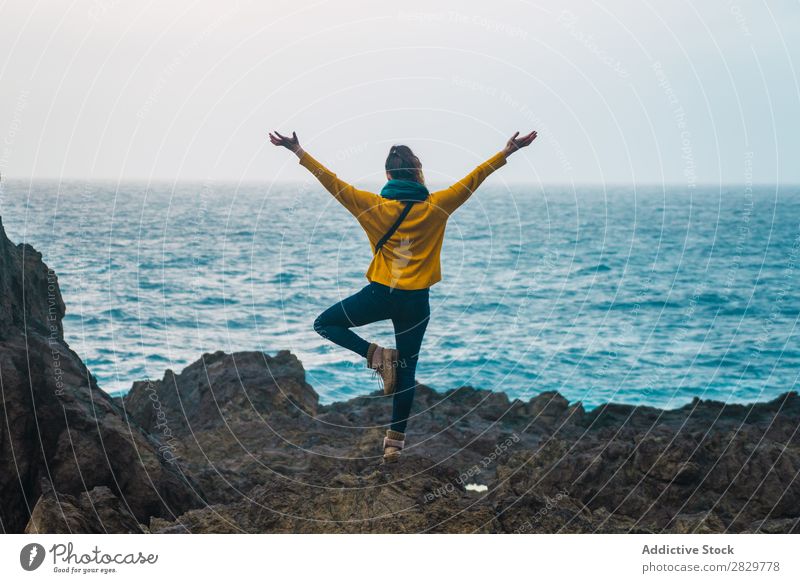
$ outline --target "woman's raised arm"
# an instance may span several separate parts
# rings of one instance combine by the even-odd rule
[[[537,136],[537,132],[533,131],[528,135],[519,137],[519,132],[515,133],[508,141],[503,149],[488,160],[477,167],[464,178],[446,189],[432,193],[431,202],[449,214],[453,212],[464,203],[488,176],[497,169],[505,165],[507,157],[518,150],[531,144]]]
[[[285,147],[297,155],[301,165],[308,169],[331,194],[358,219],[365,211],[375,206],[379,201],[378,195],[357,189],[339,178],[310,155],[300,145],[296,133],[292,132],[291,137],[281,135],[278,131],[269,133],[270,140],[273,145]]]

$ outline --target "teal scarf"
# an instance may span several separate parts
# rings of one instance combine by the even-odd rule
[[[389,199],[403,201],[414,201],[416,202],[423,201],[429,196],[429,191],[424,185],[414,181],[406,180],[393,179],[388,181],[381,191],[381,196]]]

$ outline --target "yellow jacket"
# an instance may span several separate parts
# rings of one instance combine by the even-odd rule
[[[506,164],[506,154],[501,151],[479,166],[463,179],[448,188],[431,193],[425,201],[414,204],[409,213],[397,230],[374,257],[366,273],[367,280],[395,288],[409,290],[427,288],[441,280],[440,254],[448,218],[478,187],[491,173]],[[404,202],[388,199],[374,193],[358,189],[340,179],[305,151],[298,162],[309,170],[334,197],[356,218],[366,233],[373,249],[377,243],[395,221],[405,206]]]

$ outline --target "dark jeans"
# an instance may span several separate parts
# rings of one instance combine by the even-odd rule
[[[369,343],[349,329],[378,321],[391,319],[394,327],[398,355],[397,382],[393,397],[392,430],[404,433],[412,405],[416,387],[415,372],[422,340],[430,317],[429,289],[413,290],[393,289],[378,283],[372,282],[357,293],[325,310],[314,322],[314,329],[322,336],[366,358]]]

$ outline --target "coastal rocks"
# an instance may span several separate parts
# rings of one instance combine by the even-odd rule
[[[338,467],[344,461],[356,472],[381,463],[381,443],[391,411],[391,400],[378,391],[341,404],[317,405],[317,395],[305,382],[305,373],[297,358],[284,351],[272,357],[257,353],[206,355],[179,374],[168,373],[164,381],[138,382],[124,400],[124,407],[132,422],[157,430],[162,438],[168,433],[173,454],[207,493],[209,503],[218,504],[240,500],[250,489],[276,477],[301,475],[306,483],[323,487],[328,478],[320,472],[320,458]],[[523,431],[528,423],[518,416],[509,416],[507,422],[497,422],[510,402],[505,394],[466,388],[441,394],[423,385],[418,387],[416,398],[417,413],[409,429],[406,456],[423,455],[432,467],[442,458],[449,469],[470,468],[472,475],[492,471],[512,447],[534,447],[539,441],[540,431]],[[205,402],[205,406],[179,408],[176,403],[184,394]],[[219,374],[197,374],[209,363],[223,363]],[[160,424],[155,422],[154,409],[162,416]]]
[[[220,352],[205,355],[178,375],[168,370],[162,380],[136,382],[123,400],[126,413],[148,432],[166,431],[182,434],[226,425],[231,417],[237,418],[243,414],[251,414],[255,418],[280,414],[286,417],[312,416],[317,412],[318,396],[311,386],[305,382],[305,371],[296,357],[287,351],[281,351],[274,358],[260,352],[245,352],[231,355]]]
[[[159,444],[154,438],[125,423],[112,399],[98,387],[88,370],[63,339],[62,320],[65,311],[56,276],[43,262],[41,255],[28,245],[13,246],[0,226],[0,374],[3,400],[0,404],[0,527],[5,532],[23,532],[42,493],[42,477],[51,480],[59,493],[78,499],[87,490],[104,486],[121,499],[137,520],[145,523],[153,516],[173,517],[203,502],[179,468],[158,454]]]
[[[634,520],[635,528],[655,532],[737,532],[746,530],[754,517],[761,517],[767,522],[799,518],[800,484],[796,476],[800,463],[800,447],[796,432],[800,414],[797,393],[788,393],[775,401],[745,406],[698,402],[691,406],[649,418],[650,427],[631,428],[622,423],[611,430],[605,422],[598,430],[588,429],[578,438],[552,438],[532,455],[518,454],[507,463],[508,481],[518,496],[534,488],[547,492],[568,491],[570,496],[592,511],[603,510]],[[631,406],[622,418],[636,419],[638,412]],[[641,415],[632,425],[636,427],[643,424]]]
[[[210,392],[208,380],[195,372],[210,360],[246,371],[244,383],[234,374],[215,374],[210,386],[215,394],[232,395],[230,402],[192,409],[180,422],[193,429],[191,436],[177,430],[175,454],[209,494],[210,508],[196,509],[174,520],[152,520],[150,527],[153,532],[733,532],[749,531],[758,518],[760,532],[779,531],[798,519],[800,448],[796,431],[800,417],[800,399],[791,392],[770,403],[727,405],[699,400],[673,411],[610,404],[588,413],[556,393],[543,393],[525,403],[502,394],[465,387],[443,393],[419,385],[401,464],[382,466],[380,444],[392,403],[379,392],[328,405],[316,405],[316,395],[305,383],[301,363],[284,351],[274,357],[251,353],[209,355],[157,385],[155,401],[169,402],[173,393],[198,395],[200,385]],[[145,411],[128,405],[142,396],[134,393],[124,398],[129,415],[138,420]],[[260,405],[252,406],[237,395],[242,384]],[[287,387],[291,398],[280,398],[282,385]],[[177,408],[169,406],[169,415],[177,415]]]
[[[305,446],[312,447],[321,429],[312,422],[318,406],[318,395],[305,381],[305,371],[295,356],[285,350],[272,357],[261,352],[244,352],[231,355],[220,352],[205,355],[178,374],[168,371],[163,380],[137,382],[122,401],[128,419],[159,438],[169,449],[167,454],[189,472],[207,495],[207,503],[218,503],[236,499],[283,467],[291,470],[304,467],[307,462]],[[336,430],[327,431],[327,439],[335,439]]]
[[[65,306],[60,293],[56,274],[43,263],[41,254],[28,244],[14,246],[7,237],[0,217],[0,341],[12,338],[22,329],[38,333],[46,337],[50,335],[59,340],[63,340],[62,318],[65,312]]]
[[[324,485],[311,485],[296,477],[275,475],[235,502],[189,512],[173,523],[158,519],[151,522],[150,527],[154,533],[278,532],[293,533],[351,533],[488,532],[493,521],[492,509],[486,505],[473,505],[477,498],[458,486],[450,488],[450,484],[457,484],[458,474],[452,469],[432,464],[430,460],[411,455],[396,467],[350,465],[345,461],[319,459],[309,465],[308,474],[323,478]],[[443,492],[438,496],[431,496],[436,491]]]
[[[57,534],[90,533],[96,534],[113,533],[122,533],[137,534],[146,532],[123,501],[116,497],[108,487],[100,486],[76,496],[56,493],[47,481],[43,480],[42,492],[31,514],[30,520],[24,530],[25,534],[36,534],[40,533]]]

